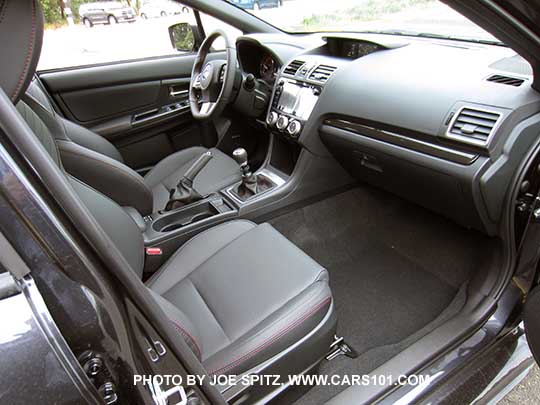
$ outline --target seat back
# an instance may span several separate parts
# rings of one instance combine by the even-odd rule
[[[129,215],[115,202],[65,171],[61,154],[58,147],[58,142],[54,137],[48,125],[22,100],[16,106],[19,112],[52,159],[64,172],[68,181],[95,219],[108,235],[130,265],[137,276],[142,277],[144,265],[144,240],[138,227]]]
[[[37,80],[33,80],[18,106],[20,112],[29,109],[35,114],[22,114],[30,125],[34,125],[34,115],[37,116],[53,137],[57,152],[61,157],[64,169],[71,175],[99,191],[116,202],[120,205],[134,207],[144,216],[153,212],[153,197],[152,192],[139,174],[123,163],[122,157],[116,148],[104,138],[81,126],[67,120],[56,113],[47,96],[39,86]]]

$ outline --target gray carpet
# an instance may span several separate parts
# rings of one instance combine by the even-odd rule
[[[368,187],[362,186],[269,221],[294,243],[328,269],[338,317],[338,333],[361,354],[356,360],[343,357],[322,364],[321,374],[361,374],[368,373],[409,345],[459,309],[464,302],[464,294],[457,295],[458,290],[481,264],[486,251],[491,248],[490,241],[479,233],[466,230],[443,218],[391,195]],[[301,399],[301,403],[319,403],[330,398],[346,387],[316,387]]]

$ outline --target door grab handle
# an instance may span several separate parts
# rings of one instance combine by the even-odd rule
[[[188,90],[184,90],[176,91],[171,88],[169,94],[171,98],[173,98],[188,95]]]

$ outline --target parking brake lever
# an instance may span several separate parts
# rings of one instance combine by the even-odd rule
[[[202,199],[203,197],[193,189],[193,183],[196,177],[210,161],[213,157],[212,151],[207,151],[206,153],[202,154],[186,172],[175,188],[171,189],[169,199],[164,211],[169,211],[180,206],[192,203],[193,202]]]
[[[212,151],[207,151],[206,153],[202,154],[192,166],[187,170],[182,179],[178,184],[177,187],[181,184],[187,184],[191,187],[195,178],[200,172],[209,162],[213,157]]]

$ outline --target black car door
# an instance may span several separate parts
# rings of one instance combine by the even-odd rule
[[[183,148],[200,144],[199,132],[190,114],[187,92],[194,55],[180,56],[138,61],[41,73],[40,78],[65,117],[74,122],[86,127],[103,136],[117,146],[128,165],[137,169],[150,166],[172,153]]]
[[[517,251],[517,265],[512,281],[523,291],[525,304],[522,315],[529,345],[536,361],[540,363],[540,240],[540,146],[535,150],[529,152],[525,167],[516,184],[513,205],[514,213],[512,229]],[[534,72],[533,88],[540,92],[540,23],[540,0],[495,0],[488,2],[472,2],[468,0],[442,0],[447,4],[485,29],[518,53],[529,62]]]
[[[197,145],[214,146],[201,125],[193,120],[189,107],[188,90],[193,62],[197,52],[179,52],[171,47],[168,31],[168,25],[184,21],[190,23],[200,38],[204,31],[196,13],[191,12],[165,19],[140,20],[132,24],[124,24],[101,26],[71,32],[82,39],[73,45],[75,62],[71,62],[69,54],[65,55],[59,47],[68,46],[54,41],[54,37],[45,33],[41,64],[46,68],[37,72],[41,82],[63,115],[68,119],[93,131],[111,141],[119,150],[127,164],[142,173],[164,158],[178,150]],[[67,60],[61,64],[78,63],[82,66],[47,69],[50,65],[55,66],[58,58]],[[145,56],[154,54],[160,55],[147,58],[129,58],[132,56]],[[89,64],[103,59],[105,63]]]

